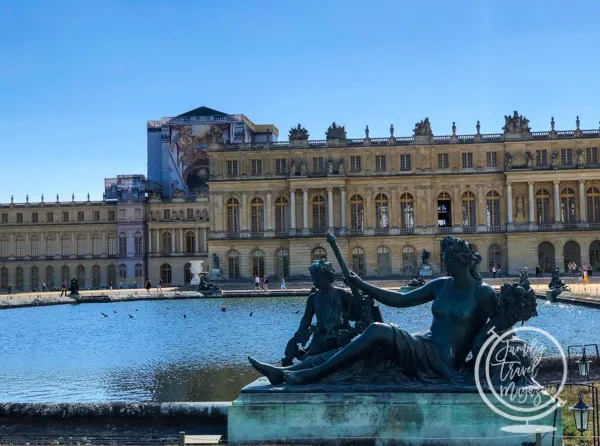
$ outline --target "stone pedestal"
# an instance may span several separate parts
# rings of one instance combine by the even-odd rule
[[[458,445],[462,446],[477,445],[495,446],[520,445],[525,441],[535,441],[535,434],[518,434],[506,432],[501,428],[525,423],[511,422],[498,415],[487,406],[475,389],[441,388],[433,390],[411,387],[401,391],[396,387],[357,385],[350,387],[314,386],[278,387],[269,386],[265,378],[261,378],[243,389],[228,411],[228,443],[232,445],[263,444],[313,444],[340,445],[344,444],[361,445]],[[554,444],[562,444],[562,421],[560,411],[554,423],[554,413],[534,423],[538,425],[555,426],[557,430]],[[552,432],[542,439],[542,445],[552,445]]]
[[[209,275],[209,281],[218,281],[222,280],[222,274],[221,269],[218,269],[212,268]]]
[[[424,277],[432,277],[433,275],[433,273],[430,265],[426,264],[424,265],[422,265],[420,269],[419,274]]]

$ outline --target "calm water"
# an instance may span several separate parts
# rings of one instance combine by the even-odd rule
[[[109,401],[225,401],[234,399],[241,388],[257,376],[248,366],[246,356],[251,354],[260,359],[274,362],[281,359],[286,342],[295,332],[304,308],[305,298],[268,298],[158,301],[51,306],[0,311],[0,402],[17,401],[62,402]],[[590,329],[600,321],[600,310],[561,304],[551,304],[539,301],[539,317],[531,321],[531,325],[541,327],[552,333],[563,345],[597,342],[600,336]],[[384,318],[414,332],[427,328],[431,321],[430,305],[407,309],[393,309],[382,307]]]

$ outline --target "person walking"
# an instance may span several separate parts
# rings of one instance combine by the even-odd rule
[[[583,270],[582,272],[583,282],[584,285],[589,285],[589,281],[588,274],[587,270]]]
[[[158,282],[157,292],[161,292],[163,291],[162,289],[163,281],[161,277]]]
[[[283,277],[281,280],[280,289],[284,290],[286,289],[286,285],[285,280]]]
[[[495,264],[492,268],[492,272],[494,280],[496,278],[497,270]]]
[[[500,265],[499,264],[497,269],[498,277],[502,277],[502,269]]]
[[[145,287],[148,293],[150,293],[151,285],[152,287],[151,282],[149,278],[148,277],[146,283]]]
[[[63,281],[61,285],[61,292],[60,296],[61,298],[64,294],[66,297],[67,293],[67,286],[66,281]]]
[[[260,278],[256,274],[254,281],[254,289],[255,291],[259,291],[260,289]]]
[[[109,281],[108,286],[109,284],[109,289],[112,290],[113,290],[113,282],[111,281]]]
[[[42,282],[42,291],[45,292],[46,290],[46,282]]]
[[[267,276],[264,276],[263,281],[263,287],[264,291],[268,291],[268,280]]]

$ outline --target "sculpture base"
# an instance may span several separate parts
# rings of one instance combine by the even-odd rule
[[[475,390],[424,386],[399,389],[395,386],[358,385],[350,387],[317,385],[292,387],[279,387],[269,386],[265,378],[261,378],[243,389],[228,411],[228,443],[233,445],[250,444],[315,444],[340,445],[344,444],[361,445],[478,445],[484,444],[488,446],[513,444],[518,445],[525,441],[535,441],[535,433],[518,434],[503,431],[502,428],[518,423],[503,418],[490,409]],[[555,422],[553,413],[540,420],[536,420],[535,424],[556,427],[554,444],[562,444],[562,421],[559,409]],[[552,432],[543,438],[542,445],[552,445]]]
[[[433,273],[430,265],[426,264],[428,265],[422,265],[419,272],[420,276],[425,277],[432,277],[433,275]]]
[[[221,269],[216,269],[212,268],[209,274],[209,281],[218,281],[222,280],[222,274]]]

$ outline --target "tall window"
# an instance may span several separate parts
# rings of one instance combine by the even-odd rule
[[[61,269],[61,284],[64,283],[68,284],[67,285],[68,287],[70,280],[70,269],[68,265],[63,265]]]
[[[400,197],[401,224],[401,228],[405,229],[414,228],[414,204],[413,196],[409,193],[402,193]]]
[[[473,154],[470,152],[463,152],[461,155],[462,163],[462,167],[465,168],[472,168],[473,166]]]
[[[311,252],[311,261],[313,262],[317,260],[327,260],[327,253],[325,249],[320,247],[316,247],[318,248],[314,248]]]
[[[386,276],[391,273],[390,258],[390,252],[388,248],[383,246],[379,246],[377,250],[377,274],[380,276]]]
[[[31,238],[31,257],[38,257],[40,254],[40,240],[38,236],[34,234]]]
[[[55,285],[54,273],[54,269],[53,266],[47,266],[46,269],[45,281],[48,289],[52,289]]]
[[[115,234],[109,234],[108,237],[108,255],[117,255],[117,238]]]
[[[486,196],[486,220],[487,226],[500,226],[500,196],[498,192],[494,191],[489,191]]]
[[[96,256],[102,254],[101,247],[101,238],[99,234],[94,234],[92,238],[92,254]]]
[[[324,158],[322,157],[314,157],[313,160],[313,172],[318,173],[323,173],[324,171]]]
[[[39,271],[38,267],[34,266],[32,266],[30,272],[31,284],[31,288],[36,291],[39,286]]]
[[[360,247],[357,247],[352,250],[352,269],[357,275],[361,276],[365,275],[366,271],[366,266],[364,249]]]
[[[64,256],[68,256],[72,253],[71,240],[71,236],[67,234],[66,234],[62,236],[61,241],[61,255]]]
[[[109,210],[107,216],[108,221],[115,221],[116,219],[116,214],[115,210]],[[114,281],[113,282],[114,284]]]
[[[561,213],[561,221],[564,223],[576,223],[576,208],[575,193],[574,189],[567,187],[561,191],[560,197]]]
[[[598,148],[596,147],[590,147],[586,148],[586,153],[587,163],[590,164],[598,164]]]
[[[47,235],[46,238],[46,256],[54,256],[56,253],[56,240],[54,235]]]
[[[262,160],[258,160],[254,159],[252,160],[251,161],[251,171],[252,175],[262,175]]]
[[[402,154],[404,155],[400,155],[400,170],[403,171],[410,171],[411,169],[411,155],[409,154]]]
[[[288,201],[286,197],[278,197],[275,202],[275,231],[279,232],[283,232],[288,230],[289,226],[289,222]]]
[[[46,218],[46,222],[49,223],[53,222],[53,212],[47,212]]]
[[[438,154],[438,168],[441,169],[445,169],[449,168],[449,158],[447,153],[442,153]]]
[[[38,223],[39,219],[38,213],[37,212],[33,212],[31,215],[31,222],[34,223]]]
[[[127,279],[127,266],[124,264],[120,264],[119,267],[119,278],[121,282],[125,282]]]
[[[237,176],[238,174],[238,164],[237,160],[228,160],[227,163],[227,175],[230,176]]]
[[[405,246],[402,250],[402,260],[403,274],[406,276],[414,276],[415,272],[415,249],[411,246]]]
[[[476,211],[475,213],[476,205],[475,196],[473,192],[468,191],[463,194],[462,200],[463,222],[463,226],[468,227],[476,227]]]
[[[112,286],[114,286],[116,282],[116,269],[115,265],[108,265],[107,268],[107,285],[109,281],[110,282],[114,285]]]
[[[86,247],[86,239],[84,235],[80,234],[77,237],[77,256],[85,256],[87,252]]]
[[[0,288],[2,288],[6,289],[8,286],[8,281],[9,283],[8,276],[8,268],[4,267],[3,267],[1,268],[0,269]]]
[[[541,189],[537,191],[535,200],[536,204],[536,224],[549,224],[551,221],[551,207],[550,196],[549,192],[545,189]]]
[[[276,174],[280,174],[279,175],[288,173],[287,172],[286,165],[286,160],[287,159],[284,158],[280,159],[276,159],[275,162],[275,168]]]
[[[187,231],[185,237],[185,252],[188,253],[193,253],[195,250],[195,241],[196,237],[195,236],[194,231]]]
[[[350,201],[351,217],[351,230],[364,230],[364,202],[362,196],[356,194],[351,197]]]
[[[279,249],[276,253],[276,270],[278,278],[285,278],[289,277],[290,271],[289,253],[287,249]]]
[[[255,249],[251,254],[251,260],[252,276],[255,277],[257,276],[261,278],[265,276],[265,259],[264,252],[260,249]]]
[[[384,171],[386,171],[386,156],[384,155],[376,155],[375,158],[375,170],[379,172]]]
[[[496,266],[497,268],[502,266],[502,251],[500,246],[496,244],[491,244],[488,249],[488,271],[492,271],[493,267]]]
[[[101,283],[101,273],[100,266],[96,265],[95,264],[92,268],[92,287],[96,288],[100,287]]]
[[[77,269],[76,270],[76,275],[78,282],[79,287],[83,289],[85,286],[85,267],[82,265],[78,265]]]
[[[487,152],[486,155],[486,167],[497,167],[497,152]]]
[[[186,263],[184,266],[184,283],[185,285],[189,285],[190,284],[193,277],[192,276],[191,267],[191,263]]]
[[[161,265],[160,270],[160,277],[162,280],[164,284],[171,284],[172,282],[172,269],[170,265],[166,263]]]
[[[561,149],[561,161],[562,165],[573,165],[572,149]]]
[[[81,222],[84,221],[85,217],[84,219],[85,216],[83,211],[78,211],[77,214],[77,221]]]
[[[143,265],[138,263],[139,264],[135,264],[134,268],[134,272],[136,280],[136,281],[140,286],[143,282]]]
[[[134,255],[137,257],[142,256],[143,252],[143,238],[141,233],[137,231],[134,235]]]
[[[541,150],[536,150],[536,166],[545,166],[548,164],[547,159],[547,149],[539,149]]]
[[[379,193],[375,198],[376,220],[377,229],[389,229],[389,212],[388,199],[386,195]]]
[[[226,206],[227,216],[227,232],[234,233],[239,231],[239,201],[235,198],[230,198],[227,202]]]
[[[15,287],[19,289],[23,289],[24,287],[24,272],[23,268],[19,266],[15,270]]]
[[[19,257],[24,257],[25,253],[24,252],[24,240],[22,236],[17,236],[15,240],[15,251],[16,257],[21,258]]]
[[[9,257],[9,238],[5,236],[0,239],[0,251],[1,257],[5,258]]]
[[[16,214],[16,219],[17,223],[23,223],[23,213],[20,213],[20,212]]]
[[[127,235],[124,233],[120,233],[119,236],[119,255],[122,256],[126,256],[127,254]]]
[[[168,231],[166,231],[162,233],[162,240],[161,253],[163,256],[167,256],[171,253],[172,239],[172,234]]]
[[[69,212],[67,211],[63,211],[62,214],[62,221],[65,222],[69,222]]]
[[[586,193],[587,215],[587,223],[600,223],[600,189],[593,187],[588,189]]]
[[[251,210],[251,232],[264,232],[264,201],[260,198],[256,197],[251,200],[250,204]]]
[[[228,252],[227,258],[228,260],[228,277],[231,279],[240,278],[240,255],[238,251],[233,250]]]
[[[313,214],[313,229],[318,230],[323,230],[327,229],[327,203],[325,197],[318,195],[313,198],[312,204]]]

